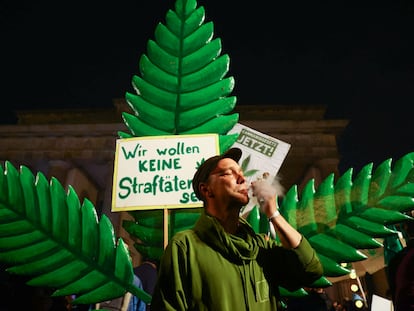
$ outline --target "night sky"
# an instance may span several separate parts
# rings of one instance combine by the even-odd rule
[[[414,151],[413,103],[414,97],[414,1],[398,1],[269,1],[206,0],[197,2],[206,10],[206,21],[214,22],[214,36],[222,39],[222,54],[230,55],[230,75],[236,79],[236,85],[232,95],[237,96],[237,105],[286,105],[326,105],[328,118],[346,118],[352,120],[339,144],[343,158],[342,167],[358,167],[371,161],[378,163],[390,157],[396,159],[408,152]],[[133,92],[131,84],[132,76],[139,73],[138,60],[145,51],[148,39],[153,39],[156,24],[164,21],[167,10],[173,7],[175,2],[168,0],[127,0],[110,2],[93,0],[77,1],[28,1],[0,0],[0,33],[2,41],[0,56],[2,113],[0,123],[14,123],[13,110],[40,108],[91,107],[111,107],[113,99],[123,97],[126,91]]]

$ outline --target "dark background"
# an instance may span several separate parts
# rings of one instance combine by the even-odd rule
[[[327,118],[344,118],[352,120],[338,144],[343,158],[341,168],[352,166],[357,169],[369,162],[379,163],[388,158],[396,159],[414,150],[413,116],[414,90],[414,2],[406,0],[384,1],[264,1],[206,0],[197,2],[206,10],[206,20],[214,23],[214,36],[221,38],[223,49],[221,53],[230,55],[230,69],[228,76],[234,76],[237,83],[232,94],[238,97],[237,105],[327,105]],[[30,1],[0,0],[0,36],[2,41],[0,59],[2,80],[0,88],[1,110],[0,123],[6,124],[15,123],[14,111],[23,109],[81,107],[110,107],[114,98],[124,97],[126,91],[133,92],[131,81],[133,75],[139,75],[138,61],[145,52],[147,41],[153,38],[156,24],[164,21],[168,9],[174,9],[174,0],[76,1]]]

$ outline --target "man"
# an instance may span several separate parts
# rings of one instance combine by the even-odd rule
[[[248,223],[239,215],[241,208],[249,202],[248,185],[238,162],[241,157],[241,149],[233,148],[222,155],[209,158],[196,171],[192,183],[195,194],[203,202],[204,210],[193,229],[180,232],[171,239],[161,259],[158,278],[152,301],[152,310],[207,310],[212,311],[277,310],[279,302],[278,293],[278,285],[290,290],[295,290],[310,284],[322,276],[323,272],[321,264],[315,252],[305,238],[289,224],[278,212],[275,195],[268,191],[262,191],[258,184],[252,183],[253,194],[259,198],[262,210],[273,225],[284,246],[279,246],[275,241],[262,234],[256,234]]]

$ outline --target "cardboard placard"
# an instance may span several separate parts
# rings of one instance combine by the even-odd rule
[[[181,208],[200,207],[201,203],[196,197],[192,188],[192,178],[201,161],[215,155],[219,154],[218,134],[203,134],[201,135],[181,135],[140,137],[117,140],[114,167],[112,205],[112,212],[131,210],[161,209],[168,208]]]

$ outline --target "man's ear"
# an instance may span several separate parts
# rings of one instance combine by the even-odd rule
[[[201,194],[204,198],[208,197],[210,194],[209,189],[208,191],[208,187],[206,183],[200,183],[199,185],[199,189]]]

